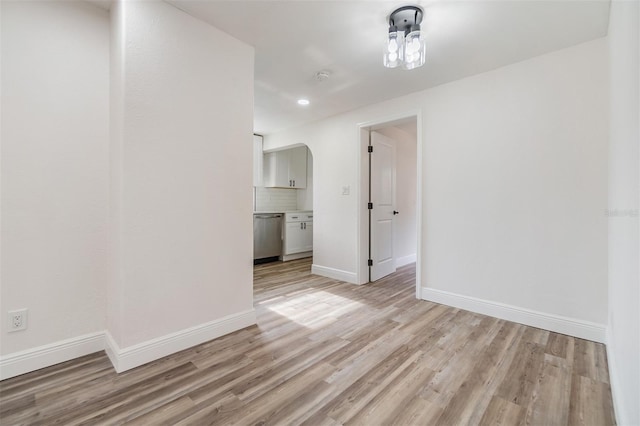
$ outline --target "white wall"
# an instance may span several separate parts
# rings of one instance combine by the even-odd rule
[[[607,205],[607,40],[599,39],[465,79],[370,106],[304,126],[265,137],[265,150],[300,142],[308,144],[314,153],[314,263],[358,277],[358,195],[354,190],[349,197],[341,195],[341,186],[356,188],[360,180],[358,123],[386,121],[419,110],[422,122],[422,209],[423,231],[421,269],[423,286],[549,314],[602,324],[607,322],[607,225],[603,213]]]
[[[414,136],[396,127],[385,127],[376,130],[394,141],[396,148],[396,204],[395,209],[399,212],[394,221],[394,255],[397,265],[401,266],[415,261],[417,242],[416,199],[417,173],[417,142]]]
[[[640,6],[638,2],[613,1],[611,6],[609,36],[611,96],[611,115],[609,161],[609,301],[608,353],[613,396],[618,423],[622,425],[640,425],[640,242],[638,218],[640,207],[640,85],[639,81],[640,71],[639,59],[640,53]]]
[[[108,150],[109,56],[109,13],[85,2],[53,1],[38,2],[2,1],[2,96],[1,105],[2,217],[1,302],[0,307],[2,356],[103,330],[105,326],[105,290],[107,270]],[[7,334],[6,311],[28,307],[28,330]]]
[[[114,47],[112,113],[119,115],[113,118],[112,151],[112,196],[113,272],[109,286],[109,330],[112,340],[111,350],[126,356],[129,348],[193,328],[216,331],[216,322],[226,318],[224,325],[239,315],[244,325],[253,316],[252,295],[252,162],[253,48],[163,2],[128,1],[113,6]],[[167,351],[198,343],[192,341],[166,346]],[[208,340],[214,336],[204,333],[198,339]],[[125,362],[117,368],[127,369],[131,364]],[[152,357],[162,356],[160,351],[148,354]]]
[[[255,323],[252,302],[251,151],[253,92],[253,49],[164,2],[114,2],[110,24],[108,12],[84,2],[2,2],[2,310],[29,308],[29,331],[8,334],[2,321],[2,376],[8,377],[104,348],[106,326],[108,354],[120,371]]]
[[[600,39],[432,90],[424,114],[424,188],[425,258],[423,280],[427,287],[606,325],[607,230],[603,213],[607,201],[607,105],[606,40]]]

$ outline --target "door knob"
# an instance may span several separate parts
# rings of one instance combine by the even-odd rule
[[[393,213],[393,215],[395,215],[399,214],[399,212],[394,210]]]

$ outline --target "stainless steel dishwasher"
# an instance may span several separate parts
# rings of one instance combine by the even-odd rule
[[[253,222],[254,238],[254,264],[277,260],[282,256],[282,214],[254,214]]]

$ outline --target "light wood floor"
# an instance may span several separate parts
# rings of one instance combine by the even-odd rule
[[[0,382],[0,424],[135,424],[139,425],[270,424],[454,425],[463,424],[606,425],[614,423],[605,351],[603,345],[415,299],[413,266],[404,267],[392,276],[371,285],[355,286],[312,275],[309,260],[255,266],[255,303],[259,324],[119,375],[115,373],[104,353],[98,353],[8,380]]]

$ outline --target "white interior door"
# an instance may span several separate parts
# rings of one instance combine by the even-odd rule
[[[392,140],[377,132],[371,132],[371,145],[374,149],[371,153],[371,169],[370,178],[371,202],[373,206],[371,213],[371,231],[370,246],[372,263],[371,268],[371,281],[375,281],[396,271],[393,249],[395,190],[395,144]]]

